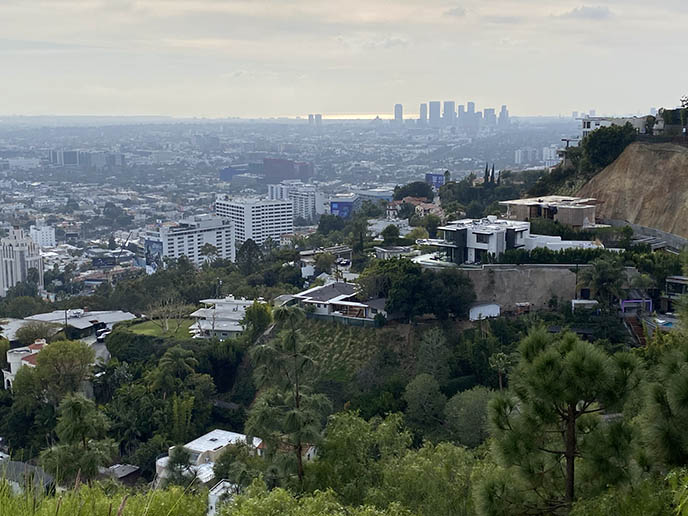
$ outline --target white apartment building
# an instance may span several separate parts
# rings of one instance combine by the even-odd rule
[[[204,245],[209,244],[217,248],[217,257],[234,261],[235,257],[235,233],[233,223],[228,219],[207,214],[183,219],[176,223],[167,223],[147,229],[145,233],[145,245],[146,265],[153,266],[160,264],[165,257],[175,259],[185,255],[193,264],[202,265],[208,258],[201,253]]]
[[[36,225],[31,225],[30,227],[29,234],[31,239],[42,248],[51,248],[56,247],[55,228],[47,225],[43,219],[36,220]]]
[[[9,289],[15,286],[17,283],[27,281],[30,269],[35,269],[38,274],[38,285],[39,289],[43,289],[43,262],[38,245],[20,229],[14,229],[10,231],[9,236],[0,240],[0,297],[4,297]]]
[[[279,244],[282,235],[293,233],[294,229],[293,219],[294,215],[294,207],[291,201],[285,200],[257,199],[238,199],[234,200],[226,196],[222,196],[215,200],[215,215],[231,220],[234,226],[236,243],[239,246],[249,239],[253,240],[256,244],[261,245],[269,238]]]
[[[285,180],[278,184],[274,184],[268,185],[268,198],[271,200],[286,200],[292,202],[294,211],[294,218],[300,217],[307,220],[313,220],[317,215],[326,213],[326,207],[327,203],[324,194],[318,191],[315,185],[305,184],[299,180]]]

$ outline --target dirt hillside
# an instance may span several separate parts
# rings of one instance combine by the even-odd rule
[[[581,196],[597,198],[600,203],[597,210],[597,218],[626,220],[632,223],[654,228],[688,238],[688,148],[672,144],[659,144],[633,143],[621,154],[617,160],[594,177],[577,194]]]

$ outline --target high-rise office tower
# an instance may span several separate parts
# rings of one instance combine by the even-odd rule
[[[455,123],[456,115],[455,101],[444,101],[443,112],[443,121],[445,125],[452,125]]]
[[[497,123],[497,117],[495,113],[495,109],[493,108],[486,108],[485,107],[483,117],[484,115],[484,121],[487,126],[495,126]]]
[[[308,117],[308,121],[309,125],[314,125],[314,114],[309,114]]]
[[[428,108],[426,103],[422,103],[420,104],[419,115],[419,123],[424,126],[427,122]]]
[[[314,118],[315,120],[315,124],[316,126],[320,126],[322,123],[322,114],[315,114]]]
[[[465,105],[461,104],[458,107],[458,118],[460,119],[465,116],[466,112],[465,107]]]
[[[509,112],[506,105],[502,105],[500,113],[498,122],[500,126],[508,126],[510,122],[509,116]]]
[[[394,119],[395,123],[400,124],[404,123],[403,122],[403,108],[402,104],[395,104],[394,109]]]
[[[429,121],[430,125],[435,126],[439,126],[441,121],[441,101],[429,101]]]
[[[467,114],[472,116],[473,115],[475,114],[475,103],[473,102],[468,102],[467,105]]]

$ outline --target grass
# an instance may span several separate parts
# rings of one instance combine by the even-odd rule
[[[307,321],[302,328],[304,338],[315,344],[318,350],[315,359],[325,376],[342,378],[349,376],[362,367],[383,346],[398,346],[406,340],[401,334],[399,329],[388,327],[380,329],[355,327],[328,322],[314,321]]]
[[[179,488],[172,488],[165,490],[132,491],[121,488],[115,492],[98,486],[94,487],[81,486],[78,490],[70,490],[54,496],[41,496],[31,490],[23,494],[15,494],[7,483],[0,478],[0,515],[17,516],[153,516],[205,516],[207,508],[206,496],[186,492]]]
[[[179,329],[175,331],[177,324],[174,320],[169,322],[170,331],[166,332],[157,324],[157,321],[146,321],[134,324],[127,328],[130,331],[137,334],[158,337],[181,339],[186,339],[190,338],[189,328],[194,323],[194,319],[183,319]]]

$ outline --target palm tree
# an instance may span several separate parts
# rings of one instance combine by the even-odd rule
[[[591,296],[610,309],[615,299],[622,298],[626,276],[623,265],[620,261],[613,257],[602,257],[593,261],[590,266],[585,268],[579,273],[578,286],[590,289]]]
[[[178,378],[183,379],[187,376],[194,373],[199,362],[194,357],[192,351],[184,349],[178,345],[167,350],[160,360],[158,364],[159,369]]]
[[[66,444],[72,444],[81,443],[84,450],[88,450],[88,439],[96,439],[104,437],[109,425],[107,418],[104,414],[98,411],[94,403],[90,400],[79,394],[65,396],[59,407],[59,413],[58,422],[56,426],[56,432],[61,443]]]
[[[255,365],[255,375],[257,387],[265,389],[252,408],[247,427],[251,434],[260,436],[267,441],[273,454],[286,447],[293,451],[299,482],[302,483],[304,475],[303,456],[305,445],[317,442],[321,432],[321,419],[329,404],[329,400],[323,395],[312,393],[311,386],[315,371],[315,364],[311,355],[313,350],[311,344],[302,338],[300,327],[305,319],[305,311],[296,307],[282,307],[274,311],[274,320],[280,331],[278,338],[262,342],[252,349],[251,356]]]
[[[645,300],[647,299],[648,291],[655,286],[655,283],[651,276],[647,274],[638,274],[632,278],[631,283],[631,287],[641,292],[643,303],[641,310],[645,310]]]
[[[198,362],[194,357],[192,352],[177,345],[167,350],[158,363],[158,367],[150,372],[152,389],[158,391],[162,391],[164,400],[167,394],[175,390],[178,385],[188,376],[196,372]]]
[[[209,243],[206,243],[200,248],[199,253],[200,255],[204,256],[206,263],[212,263],[217,259],[219,255],[217,247]]]

